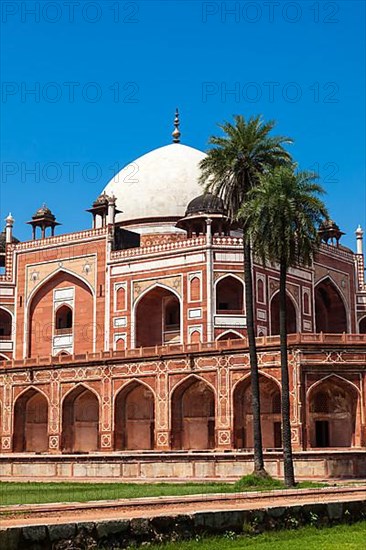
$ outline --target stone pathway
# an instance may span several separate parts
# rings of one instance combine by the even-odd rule
[[[137,518],[147,518],[165,516],[176,516],[180,514],[192,514],[203,512],[250,510],[283,506],[290,506],[308,504],[320,504],[338,502],[345,502],[366,500],[366,485],[352,487],[336,487],[317,489],[306,489],[264,492],[260,493],[236,493],[196,495],[173,497],[146,498],[80,503],[25,505],[0,507],[0,528],[21,527],[32,525],[51,525],[64,524],[70,522],[97,522],[105,520],[119,520]]]

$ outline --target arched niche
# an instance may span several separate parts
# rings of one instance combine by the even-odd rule
[[[63,401],[62,408],[62,447],[63,451],[74,453],[75,452],[89,452],[98,450],[99,446],[99,402],[97,397],[92,391],[81,385],[76,388],[67,394]]]
[[[244,312],[243,300],[244,296],[244,287],[242,281],[230,275],[224,277],[217,282],[216,287],[216,313],[228,315],[229,314],[242,315]]]
[[[360,320],[359,323],[359,333],[362,334],[366,334],[366,316]]]
[[[270,309],[271,323],[271,335],[280,335],[280,312],[279,295],[278,291],[274,296],[271,301]],[[292,334],[297,332],[297,316],[296,309],[292,300],[288,294],[286,294],[286,302],[287,322],[286,320],[287,332],[288,334]]]
[[[73,321],[73,313],[72,308],[67,305],[62,305],[56,310],[55,319],[55,330],[56,334],[65,334],[72,333]]]
[[[333,333],[340,333],[347,332],[347,315],[345,306],[339,291],[329,277],[317,284],[315,288],[315,306],[316,328],[316,332]]]
[[[12,322],[13,324],[12,316],[8,311],[0,307],[0,341],[3,340],[11,340],[12,338]]]
[[[204,381],[195,377],[190,377],[178,386],[173,393],[172,398],[172,440],[174,449],[212,449],[215,445],[215,397],[212,388]]]
[[[281,396],[279,386],[274,380],[260,374],[259,381],[261,408],[262,442],[265,449],[281,448],[282,444],[281,433]],[[254,447],[253,437],[252,394],[251,392],[250,375],[237,384],[234,390],[233,398],[234,414],[234,448],[240,448],[250,449]]]
[[[167,344],[176,344],[181,342],[181,311],[179,299],[175,293],[164,287],[156,286],[143,295],[136,305],[135,312],[135,324],[136,338],[135,343],[136,347],[146,347]]]
[[[69,288],[73,289],[73,313],[72,322],[75,329],[73,333],[73,349],[76,354],[82,354],[93,350],[94,334],[92,334],[94,325],[94,301],[92,292],[88,285],[78,277],[64,271],[59,271],[40,286],[32,297],[28,310],[28,356],[31,357],[52,355],[54,351],[52,338],[55,321],[55,311],[57,316],[57,309],[54,300],[55,291]]]
[[[46,452],[48,449],[48,403],[46,397],[40,392],[33,388],[31,388],[20,395],[17,399],[14,406],[14,425],[13,448],[14,452]]]
[[[154,423],[155,417],[154,396],[152,391],[145,385],[136,381],[133,381],[123,388],[118,394],[115,401],[115,450],[149,450],[154,448]]]
[[[316,448],[352,447],[355,443],[356,423],[356,417],[359,397],[356,388],[346,381],[338,377],[332,376],[327,378],[315,386],[310,392],[308,398],[309,422],[309,443],[311,447]]]

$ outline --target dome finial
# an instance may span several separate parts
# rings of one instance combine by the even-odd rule
[[[173,143],[180,143],[180,139],[181,133],[179,129],[180,121],[179,117],[179,113],[178,108],[176,108],[175,115],[174,124],[175,128],[172,134],[173,138]]]

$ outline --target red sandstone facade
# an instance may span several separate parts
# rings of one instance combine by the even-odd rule
[[[252,443],[249,360],[246,337],[242,242],[239,236],[208,212],[193,226],[174,218],[168,221],[186,226],[184,231],[156,230],[158,218],[138,222],[147,228],[132,247],[117,244],[117,231],[135,232],[128,224],[116,222],[113,200],[103,209],[103,199],[90,211],[102,217],[101,226],[82,232],[56,236],[19,243],[12,242],[11,226],[8,222],[4,272],[0,277],[0,432],[2,453],[21,452],[56,453],[135,450],[218,449],[251,449]],[[359,243],[357,254],[340,245],[322,244],[312,268],[291,269],[288,280],[289,346],[293,446],[296,451],[321,448],[366,448],[366,286],[364,276],[364,258]],[[281,382],[278,331],[278,268],[254,263],[255,308],[261,378],[263,445],[268,450],[281,448],[280,409]]]

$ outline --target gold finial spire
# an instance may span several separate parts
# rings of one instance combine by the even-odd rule
[[[180,139],[181,133],[179,129],[180,122],[179,117],[179,112],[177,107],[175,114],[174,124],[175,128],[172,134],[173,138],[173,143],[180,143]]]

